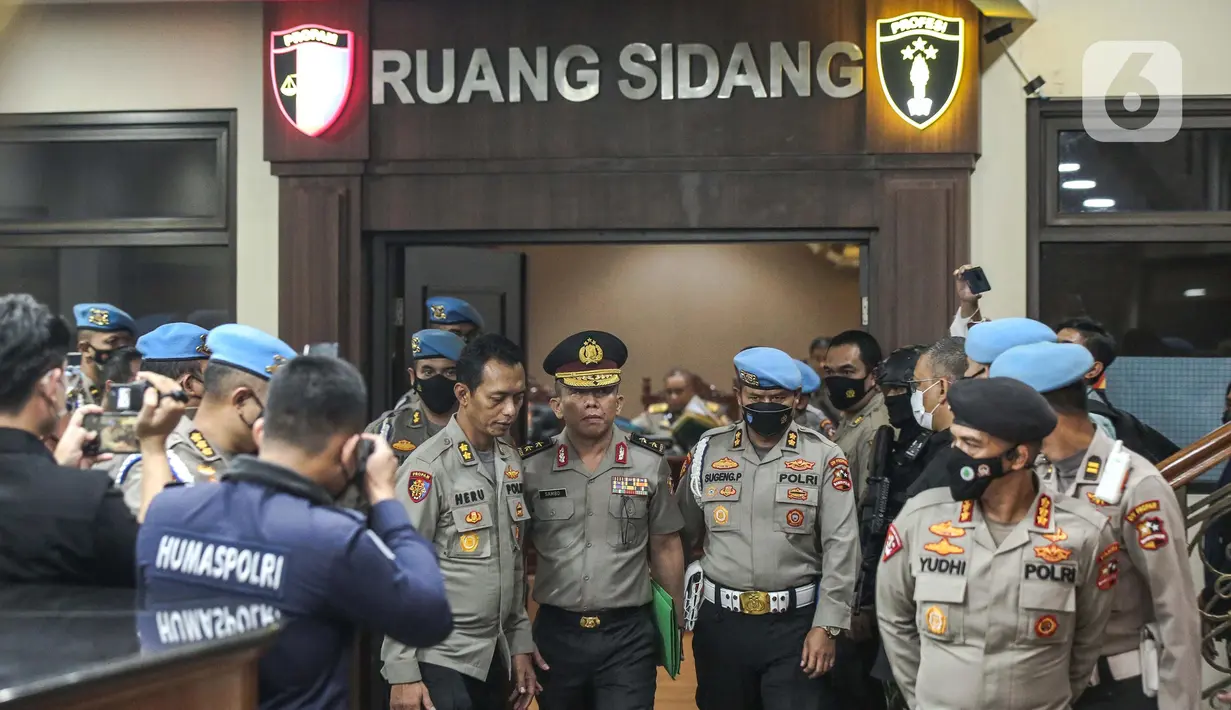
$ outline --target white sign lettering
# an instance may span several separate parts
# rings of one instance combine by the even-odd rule
[[[791,43],[775,42],[754,48],[749,42],[738,42],[723,56],[710,45],[695,43],[652,45],[638,42],[625,45],[618,54],[618,91],[627,99],[642,101],[657,95],[660,100],[728,99],[741,94],[755,98],[811,97],[814,82],[824,95],[838,99],[856,96],[864,89],[863,50],[853,42],[831,42],[814,53],[810,41]],[[451,49],[406,51],[398,50],[374,50],[372,56],[372,101],[379,106],[392,101],[402,104],[470,103],[480,96],[492,103],[546,102],[553,96],[575,103],[590,101],[600,94],[602,63],[597,50],[581,43],[562,48],[554,57],[546,46],[527,49],[512,47],[502,50],[476,49],[468,52]]]
[[[280,590],[285,562],[284,555],[251,549],[211,543],[169,535],[164,535],[160,540],[154,565],[156,569],[200,577],[209,577],[225,583],[233,581],[263,589]]]

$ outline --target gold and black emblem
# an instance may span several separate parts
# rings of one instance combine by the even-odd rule
[[[963,19],[947,17],[927,12],[913,12],[889,19],[877,20],[877,36],[876,57],[883,90],[892,108],[903,120],[921,130],[927,128],[945,112],[956,96],[962,73],[965,44]]]

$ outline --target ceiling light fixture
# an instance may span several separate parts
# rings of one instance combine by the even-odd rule
[[[1079,190],[1086,190],[1096,188],[1096,182],[1092,180],[1066,180],[1061,185],[1062,189]]]
[[[1116,203],[1115,200],[1108,198],[1090,198],[1083,201],[1083,206],[1087,208],[1102,209],[1114,207]]]
[[[1058,164],[1058,172],[1063,173],[1070,173],[1080,171],[1080,163],[1063,162]]]
[[[1188,289],[1183,292],[1183,296],[1190,298],[1198,298],[1206,296],[1207,291],[1203,288],[1194,288],[1192,289]]]

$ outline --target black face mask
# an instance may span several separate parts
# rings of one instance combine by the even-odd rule
[[[452,410],[457,404],[454,388],[456,381],[448,378],[443,375],[437,375],[433,377],[417,379],[414,387],[419,393],[424,404],[432,413],[443,414]]]
[[[916,423],[913,415],[909,393],[904,394],[892,395],[885,396],[885,403],[890,424],[899,430],[907,428]]]
[[[752,431],[766,438],[773,438],[781,434],[787,429],[792,419],[793,408],[787,405],[765,402],[758,402],[743,407],[745,422]]]
[[[986,458],[973,458],[958,448],[954,447],[949,450],[947,465],[949,476],[948,488],[956,501],[975,500],[981,497],[991,483],[1007,474],[1001,456]]]
[[[824,381],[831,403],[839,410],[846,411],[857,405],[863,398],[867,392],[865,379],[859,379],[836,376],[828,376]]]
[[[107,349],[92,348],[91,357],[97,365],[102,366],[107,364],[118,349],[119,348]]]

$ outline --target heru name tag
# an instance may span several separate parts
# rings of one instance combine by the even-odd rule
[[[643,477],[613,476],[611,479],[611,493],[617,495],[648,496],[650,492],[649,489],[649,480]]]

